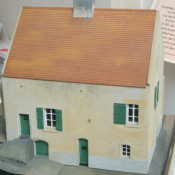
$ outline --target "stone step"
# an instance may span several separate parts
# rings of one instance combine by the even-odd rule
[[[10,159],[18,161],[23,163],[27,163],[33,158],[34,154],[34,143],[32,139],[28,138],[23,139],[19,138],[11,141],[5,142],[0,146],[0,156]]]

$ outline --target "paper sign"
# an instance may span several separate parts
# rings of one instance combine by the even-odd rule
[[[160,14],[162,28],[162,32],[164,44],[164,55],[165,61],[172,62],[170,63],[175,63],[175,0],[157,0],[155,1],[154,2],[152,8],[155,9],[159,10]]]

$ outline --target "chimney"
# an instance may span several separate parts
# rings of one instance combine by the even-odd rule
[[[91,18],[93,17],[95,2],[95,0],[73,0],[73,17],[87,18]]]

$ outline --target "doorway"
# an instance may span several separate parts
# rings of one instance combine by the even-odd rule
[[[29,119],[29,115],[27,114],[20,114],[20,118],[21,130],[21,135],[30,136],[30,130]]]
[[[48,158],[48,143],[44,141],[39,140],[41,141],[36,141],[35,144],[36,148],[35,146],[36,151],[36,155],[43,156],[47,156]]]
[[[88,166],[88,140],[84,139],[79,139],[79,149],[80,161],[80,165]]]

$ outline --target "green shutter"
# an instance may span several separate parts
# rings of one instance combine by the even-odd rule
[[[125,125],[126,123],[126,104],[119,104],[115,103],[114,106],[114,124],[121,124]]]
[[[155,87],[154,96],[154,107],[156,110],[157,102],[157,87]]]
[[[159,81],[157,84],[157,103],[159,100]]]
[[[37,128],[40,129],[44,129],[43,115],[43,109],[42,108],[38,108],[36,109],[37,115]]]
[[[62,111],[60,110],[56,110],[56,130],[58,131],[62,131],[63,130],[62,123]]]

